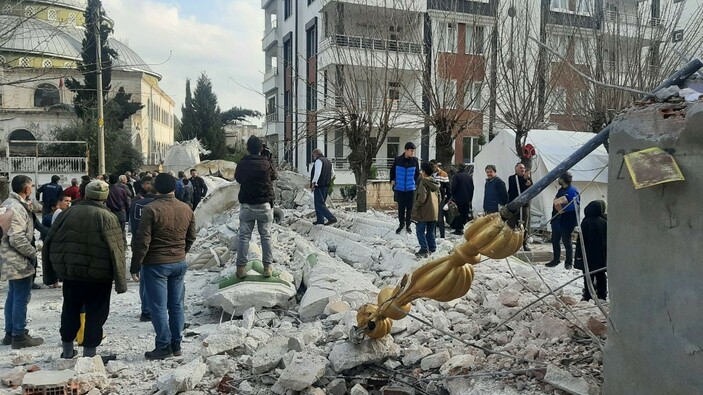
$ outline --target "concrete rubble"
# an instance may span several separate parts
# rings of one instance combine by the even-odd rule
[[[579,280],[523,312],[519,310],[575,276],[577,272],[531,265],[516,259],[488,260],[475,266],[476,276],[469,294],[447,303],[421,299],[413,302],[412,314],[429,322],[429,326],[410,317],[394,322],[391,334],[379,340],[365,339],[358,345],[348,339],[360,305],[375,301],[380,288],[398,284],[402,276],[425,262],[414,257],[418,245],[414,235],[394,234],[396,219],[384,212],[351,213],[335,210],[339,222],[332,227],[311,226],[314,217],[307,177],[282,171],[276,185],[277,204],[284,208],[281,224],[273,226],[275,276],[268,280],[261,279],[261,252],[256,231],[250,246],[250,275],[245,282],[234,278],[239,209],[236,201],[237,183],[226,183],[214,190],[196,211],[199,236],[188,257],[189,270],[186,276],[186,328],[182,345],[184,356],[163,361],[144,361],[143,352],[153,349],[153,330],[150,323],[140,323],[137,285],[132,282],[128,293],[114,297],[105,331],[107,336],[98,352],[119,355],[105,367],[91,359],[78,359],[62,373],[57,373],[59,335],[56,326],[61,312],[61,290],[45,289],[33,293],[29,308],[30,330],[47,341],[37,349],[0,351],[0,379],[36,363],[46,377],[59,374],[65,381],[83,378],[85,392],[96,388],[104,394],[133,393],[216,393],[215,389],[244,394],[350,394],[379,393],[382,387],[451,394],[516,393],[553,394],[555,388],[574,391],[567,376],[554,376],[553,369],[547,369],[550,382],[545,379],[545,363],[568,372],[584,388],[596,388],[601,381],[602,351],[583,330],[592,330],[598,339],[607,336],[605,320],[593,303],[580,302],[581,284]],[[525,369],[538,368],[530,373],[447,381],[446,376]],[[440,329],[481,347],[534,361],[530,364],[499,355],[492,355],[443,334]],[[439,240],[435,257],[446,255],[462,238],[450,234],[446,240]],[[32,381],[37,372],[23,375]],[[498,327],[516,313],[515,318]]]

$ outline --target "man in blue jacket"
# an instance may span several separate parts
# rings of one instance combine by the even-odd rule
[[[390,170],[390,179],[394,192],[395,199],[398,204],[398,208],[399,226],[395,232],[399,235],[405,225],[406,232],[411,234],[411,216],[414,198],[414,194],[420,174],[419,162],[415,155],[416,146],[411,142],[405,143],[405,150],[403,154],[395,158],[394,163]]]
[[[483,205],[485,214],[498,212],[500,206],[506,205],[508,202],[508,195],[505,183],[497,175],[497,170],[495,166],[490,164],[485,167],[486,177],[486,181]]]
[[[61,178],[57,175],[53,175],[51,178],[51,182],[43,185],[37,189],[36,194],[36,199],[40,201],[40,194],[41,196],[43,216],[52,212],[52,208],[58,200],[59,194],[63,192],[63,188],[57,183]]]

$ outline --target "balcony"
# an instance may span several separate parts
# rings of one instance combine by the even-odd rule
[[[277,67],[274,66],[265,73],[262,85],[262,89],[263,93],[266,93],[273,90],[277,88],[277,76],[278,74]]]
[[[37,173],[42,174],[65,173],[75,174],[86,172],[86,158],[80,157],[9,157],[9,172],[15,174],[33,174]]]
[[[373,166],[375,166],[377,170],[377,179],[384,180],[389,179],[390,173],[390,169],[394,162],[395,158],[375,158],[373,161]],[[350,164],[348,158],[344,157],[338,158],[328,158],[336,171],[351,171]]]
[[[421,70],[423,48],[421,43],[414,42],[335,34],[326,38],[319,44],[318,63],[320,69],[333,64],[362,65],[358,63],[363,60],[364,66],[381,67],[387,67],[388,59],[392,62],[394,67],[404,70]],[[370,57],[368,51],[372,51]]]
[[[272,20],[270,25],[266,26],[264,32],[264,36],[262,40],[262,50],[265,51],[274,45],[276,45],[278,41],[277,26],[277,20]]]
[[[603,30],[607,33],[624,37],[638,37],[645,38],[651,36],[653,28],[662,28],[662,20],[658,18],[652,18],[645,14],[640,14],[609,10],[604,10],[604,19]]]

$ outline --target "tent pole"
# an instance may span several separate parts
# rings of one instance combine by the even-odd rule
[[[544,177],[523,192],[516,198],[501,209],[501,215],[504,220],[516,220],[517,215],[521,207],[525,206],[534,198],[574,165],[583,159],[609,138],[609,134],[611,130],[611,125],[608,125],[585,144],[553,169]],[[692,60],[665,80],[650,93],[644,99],[652,99],[659,90],[674,85],[679,85],[703,66],[703,62],[697,58]]]

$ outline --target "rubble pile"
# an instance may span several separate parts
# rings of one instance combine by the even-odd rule
[[[580,279],[538,302],[534,301],[576,276],[578,272],[530,265],[514,258],[478,263],[474,283],[468,295],[447,303],[421,299],[413,303],[412,316],[394,322],[391,334],[379,340],[364,339],[359,345],[349,339],[350,331],[356,323],[356,308],[375,299],[380,288],[398,283],[404,274],[424,263],[413,257],[418,245],[414,234],[394,234],[395,218],[375,211],[350,215],[336,211],[339,222],[333,227],[311,226],[312,202],[301,198],[307,184],[306,178],[282,172],[276,191],[286,216],[273,230],[275,273],[270,280],[260,280],[261,261],[258,236],[255,232],[250,250],[250,281],[238,281],[234,276],[238,206],[209,211],[207,199],[196,214],[202,216],[198,239],[188,258],[190,269],[186,278],[186,328],[182,357],[159,361],[146,361],[142,353],[154,347],[151,323],[139,323],[138,285],[131,283],[128,294],[114,296],[103,345],[97,351],[117,354],[119,358],[101,369],[78,360],[74,366],[58,367],[59,340],[60,290],[38,290],[30,304],[31,330],[48,341],[36,349],[4,350],[0,355],[0,380],[12,383],[33,364],[44,371],[72,370],[70,374],[86,391],[95,389],[104,394],[141,393],[339,394],[392,393],[438,393],[444,390],[451,394],[518,393],[554,393],[556,388],[571,393],[594,393],[601,381],[602,354],[595,340],[605,337],[605,320],[593,303],[580,302]],[[462,238],[452,235],[440,242],[434,258],[448,253]],[[0,393],[22,393],[7,388]]]

